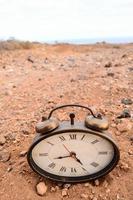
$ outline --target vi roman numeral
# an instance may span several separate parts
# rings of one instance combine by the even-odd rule
[[[74,173],[72,172],[76,173],[77,172],[75,168],[71,168],[71,172]]]

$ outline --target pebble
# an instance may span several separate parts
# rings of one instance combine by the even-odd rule
[[[45,64],[48,64],[48,58],[46,57],[44,61]]]
[[[12,91],[8,90],[9,91],[5,91],[4,95],[7,96],[11,96],[13,94]]]
[[[126,104],[124,105],[129,105],[133,104],[133,101],[131,99],[127,98],[128,99],[124,98],[126,99],[123,98],[121,101],[121,103]]]
[[[83,193],[79,196],[81,196],[81,198],[86,199],[88,199],[89,195],[88,197],[88,194]]]
[[[107,188],[109,184],[108,184],[107,180],[104,180],[103,185],[103,187]]]
[[[28,129],[24,128],[22,129],[21,130],[24,135],[29,135],[30,133],[30,131]]]
[[[130,136],[129,139],[131,142],[132,145],[133,143],[133,136]]]
[[[127,54],[123,54],[121,58],[126,58],[127,56]]]
[[[57,191],[56,190],[56,188],[55,187],[51,187],[50,191],[53,192]]]
[[[69,189],[71,186],[71,184],[64,184],[64,186],[62,187]]]
[[[120,200],[120,195],[118,194],[117,193],[116,198],[118,200]]]
[[[85,187],[89,187],[91,185],[89,183],[85,183],[84,185]]]
[[[16,133],[12,132],[14,133],[9,133],[6,135],[5,136],[6,139],[9,140],[15,140],[16,138]]]
[[[6,140],[4,136],[2,135],[0,135],[0,145],[1,145],[5,144]]]
[[[30,63],[34,63],[33,59],[32,59],[30,55],[27,59],[27,61],[32,62]]]
[[[91,200],[95,197],[94,196],[93,194],[90,194],[89,197]]]
[[[133,150],[129,149],[128,153],[129,155],[133,155]]]
[[[105,64],[106,65],[103,67],[108,68],[112,67],[112,63],[111,62],[107,62],[109,63]]]
[[[122,123],[117,125],[117,130],[121,133],[127,132],[128,131],[127,126],[126,124]]]
[[[19,157],[24,157],[27,153],[27,151],[21,151],[19,155],[21,156]]]
[[[7,169],[8,173],[9,172],[13,169],[12,166],[9,166]]]
[[[0,161],[5,162],[9,160],[11,155],[7,150],[2,150],[4,151],[0,151]]]
[[[129,67],[128,70],[131,72],[133,72],[133,67]]]
[[[130,110],[128,109],[124,109],[123,111],[117,118],[121,119],[122,118],[130,118],[131,116]]]
[[[96,197],[94,197],[93,200],[98,200],[98,198]]]
[[[108,189],[107,188],[106,193],[110,193],[110,189]]]
[[[95,182],[95,186],[99,186],[100,183],[98,179],[96,180],[95,180],[94,184]]]
[[[37,194],[41,196],[44,196],[45,195],[47,191],[47,187],[45,183],[43,182],[41,182],[36,185]]]
[[[124,171],[128,171],[130,168],[128,164],[123,162],[121,162],[120,168],[124,170]]]
[[[63,189],[61,193],[62,197],[64,197],[68,196],[68,191],[65,187],[65,189]]]
[[[108,71],[107,76],[114,77],[114,73],[113,72],[109,72]]]

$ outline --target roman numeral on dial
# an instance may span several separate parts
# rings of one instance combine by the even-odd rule
[[[99,142],[99,140],[97,139],[93,141],[92,140],[91,144],[95,144]]]
[[[48,153],[39,153],[39,156],[48,156]]]
[[[102,151],[97,153],[100,155],[107,155],[108,152],[106,151]]]
[[[93,162],[90,164],[94,167],[98,167],[100,165],[98,163],[94,162]]]
[[[66,172],[66,167],[62,166],[60,169],[60,172]]]
[[[47,142],[47,143],[53,146],[54,144],[48,141]]]
[[[71,168],[71,172],[77,173],[75,172],[77,172],[75,168]]]
[[[64,136],[60,136],[58,137],[62,140],[60,141],[65,141],[66,140]]]
[[[53,162],[49,164],[48,167],[52,169],[57,165]]]
[[[81,140],[83,140],[85,136],[84,134],[81,138]]]
[[[78,135],[74,134],[70,134],[69,137],[70,135],[70,139],[74,140],[75,139],[76,141],[76,136]]]

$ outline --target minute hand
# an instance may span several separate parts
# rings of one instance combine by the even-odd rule
[[[60,159],[70,157],[72,156],[60,156],[53,159]]]

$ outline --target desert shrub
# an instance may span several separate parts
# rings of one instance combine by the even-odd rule
[[[29,49],[34,47],[36,45],[34,43],[27,41],[12,40],[8,40],[6,41],[0,41],[0,50],[10,50],[25,49]]]

